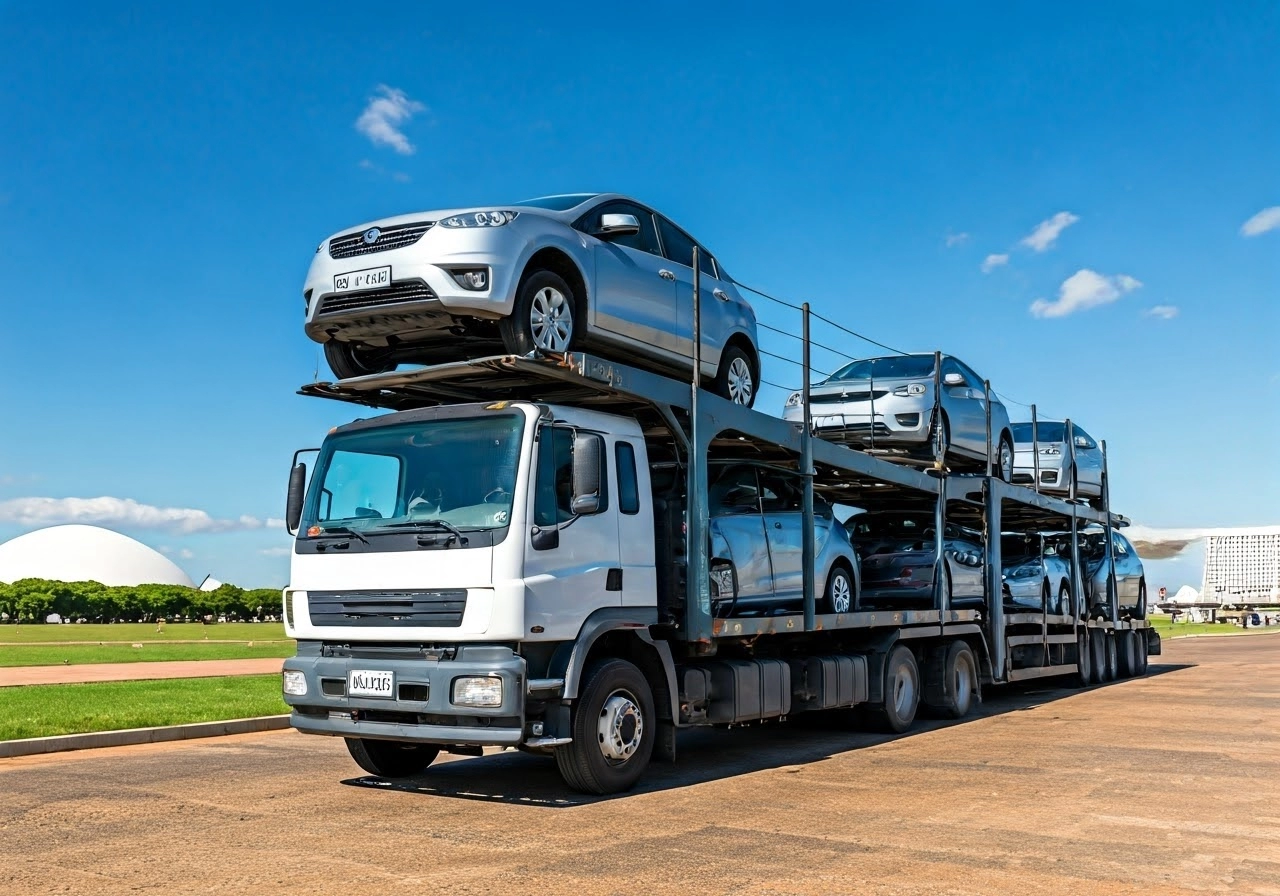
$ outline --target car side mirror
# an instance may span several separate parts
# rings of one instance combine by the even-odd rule
[[[944,375],[943,380],[943,384],[949,387],[962,386],[966,385],[963,375],[959,373],[952,372]]]
[[[603,440],[599,435],[588,433],[576,433],[574,437],[572,473],[572,490],[571,511],[576,515],[589,515],[600,512],[602,503]]]
[[[614,214],[606,213],[601,216],[600,222],[593,234],[599,238],[606,240],[616,236],[639,234],[640,229],[639,219],[634,215],[628,214]]]
[[[286,520],[287,529],[292,534],[296,533],[300,523],[303,507],[306,478],[306,464],[297,462],[292,468],[289,477],[287,493]]]
[[[1090,440],[1083,436],[1075,436],[1074,441],[1075,447],[1087,449],[1091,447]]]

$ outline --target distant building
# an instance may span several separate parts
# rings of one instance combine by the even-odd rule
[[[110,586],[123,586],[145,584],[170,584],[194,587],[193,581],[171,561],[153,549],[120,533],[96,526],[70,524],[36,530],[17,537],[0,545],[0,582],[10,583],[27,577],[67,582],[94,581]]]
[[[1235,604],[1280,604],[1280,526],[1247,529],[1237,529],[1224,534],[1212,534],[1207,537],[1202,596],[1205,601]]]

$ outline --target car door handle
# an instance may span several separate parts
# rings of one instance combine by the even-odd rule
[[[658,273],[660,277],[664,279],[674,281],[675,279],[675,275],[672,271],[665,269],[661,269]]]
[[[730,296],[724,291],[721,289],[717,288],[713,290],[713,295],[720,300],[726,302],[730,300]]]
[[[775,522],[773,525],[775,529],[782,529],[782,523],[780,522]]]

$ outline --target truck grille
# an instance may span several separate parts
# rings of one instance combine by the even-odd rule
[[[437,299],[436,295],[431,288],[421,281],[404,281],[383,289],[365,292],[335,294],[324,297],[316,313],[317,317],[326,315],[347,313],[363,309],[395,304],[427,301]]]
[[[332,238],[329,242],[329,254],[332,259],[339,259],[353,257],[400,248],[416,243],[435,224],[432,220],[401,225],[367,229],[358,233],[348,234]],[[380,232],[372,243],[366,242],[365,236],[375,229]]]
[[[872,400],[880,400],[889,394],[887,390],[880,390],[864,391],[851,391],[844,393],[831,393],[811,395],[810,400],[811,405],[816,404],[852,402],[858,402]]]
[[[308,592],[308,608],[312,623],[321,626],[393,627],[460,627],[466,603],[466,590],[425,591]]]

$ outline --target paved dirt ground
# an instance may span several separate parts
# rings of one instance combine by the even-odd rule
[[[617,798],[584,798],[564,791],[550,761],[513,752],[441,763],[403,786],[361,776],[340,741],[283,732],[0,761],[0,893],[420,894],[424,893],[735,894],[1088,894],[1227,892],[1280,895],[1280,638],[1243,637],[1171,641],[1147,677],[1080,692],[1048,687],[990,694],[977,717],[958,723],[926,722],[899,738],[790,725],[682,734],[680,763],[654,767],[638,791]]]
[[[206,677],[279,673],[284,660],[277,658],[251,658],[247,659],[222,660],[170,661],[105,664],[90,664],[51,666],[0,667],[0,687],[24,685]]]

